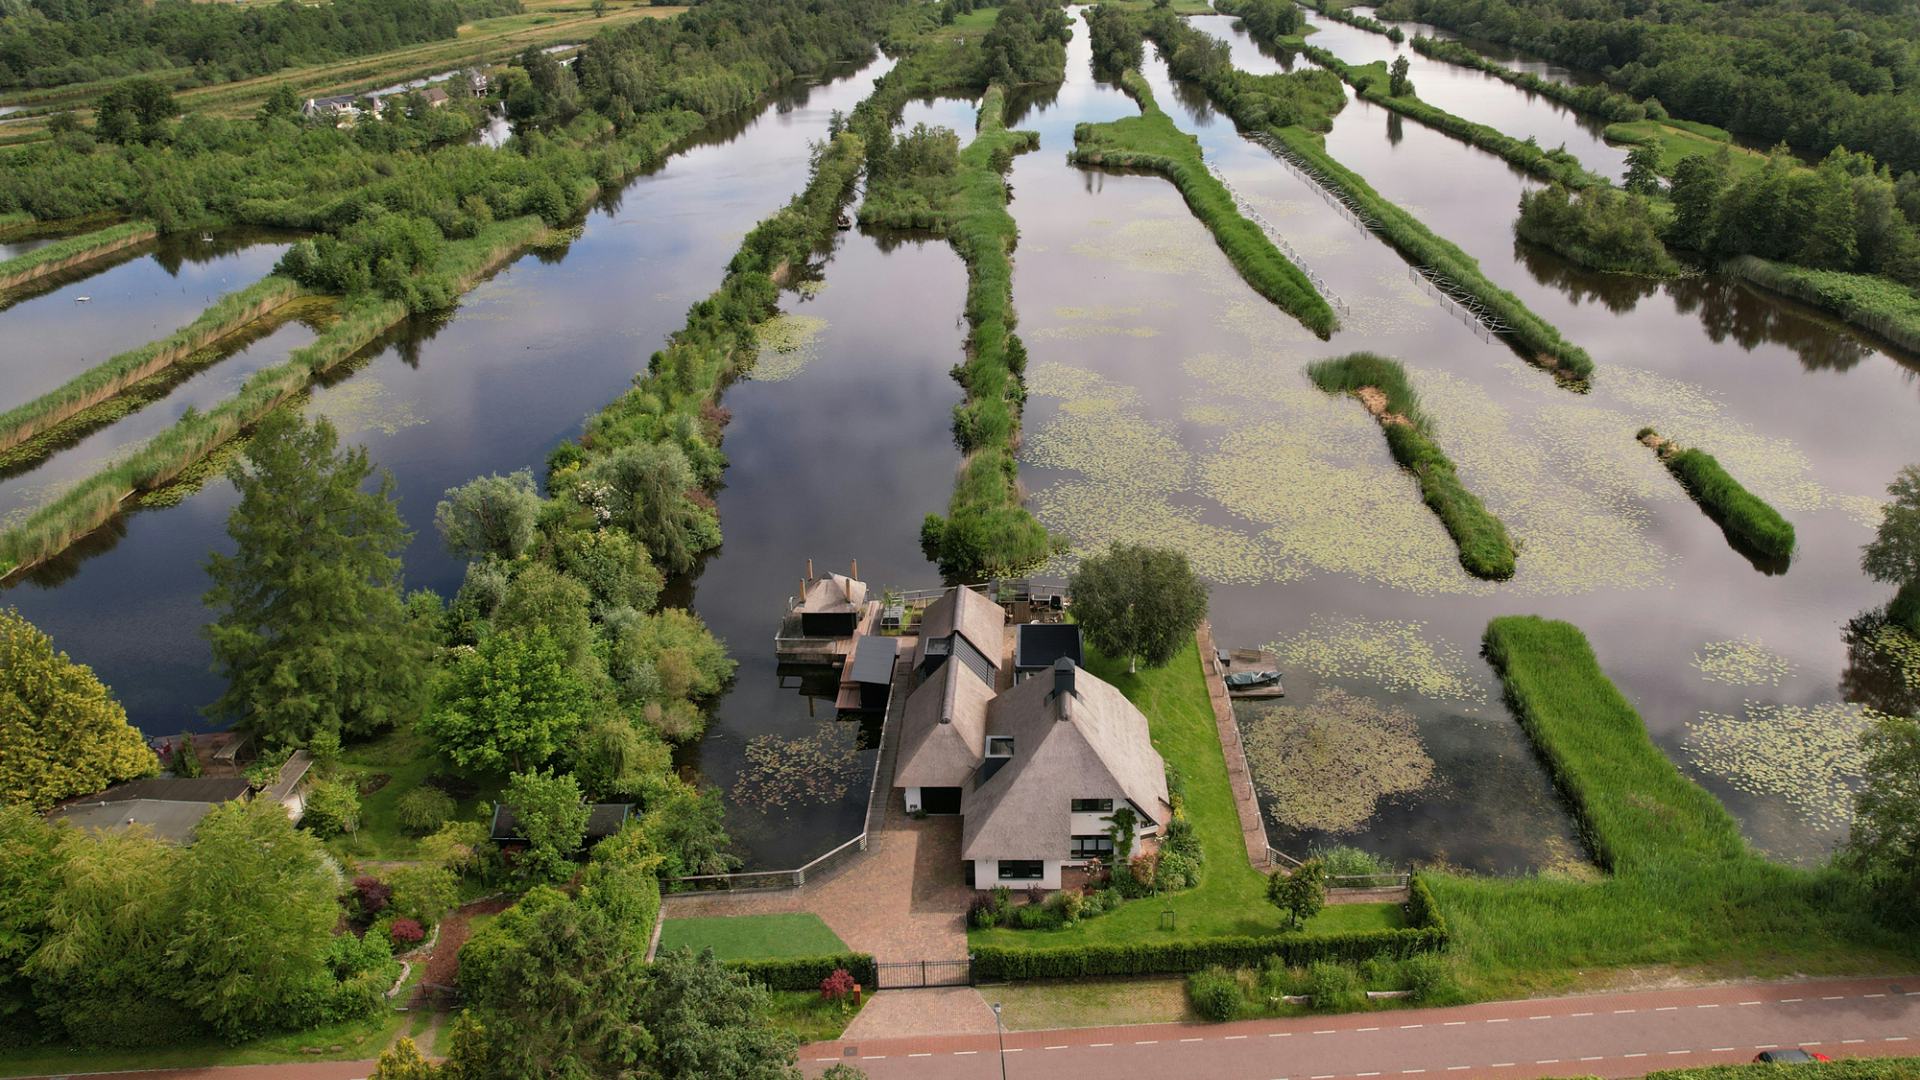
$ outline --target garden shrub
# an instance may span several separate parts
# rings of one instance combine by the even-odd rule
[[[839,1002],[851,995],[857,982],[846,968],[835,968],[820,984],[820,994],[822,999],[831,1002]]]
[[[1274,956],[1291,965],[1327,960],[1355,961],[1378,955],[1404,957],[1445,947],[1447,936],[1441,927],[1420,927],[1403,929],[1362,931],[1325,935],[1291,934],[1259,937],[1235,936],[1164,941],[1160,940],[1039,947],[974,945],[974,971],[981,979],[1069,978],[1095,976],[1193,972],[1212,965],[1251,966]]]
[[[457,902],[458,890],[456,879],[450,871],[436,867],[415,865],[396,869],[389,874],[388,881],[392,889],[391,910],[397,918],[411,919],[423,925],[432,925]]]
[[[432,833],[448,821],[456,811],[456,803],[450,795],[432,786],[421,786],[405,793],[396,801],[396,817],[403,830],[419,835]]]
[[[1187,983],[1188,996],[1195,1011],[1205,1019],[1220,1022],[1236,1019],[1246,1011],[1246,1000],[1237,974],[1221,966],[1213,966],[1190,974]]]
[[[423,940],[426,932],[418,921],[411,918],[400,917],[393,920],[388,926],[388,935],[394,946],[399,949],[409,949]]]
[[[1311,1005],[1316,1011],[1331,1012],[1351,1011],[1364,1007],[1368,1000],[1358,972],[1349,966],[1329,961],[1320,961],[1309,965],[1307,970],[1306,993],[1312,998]]]
[[[371,919],[381,914],[389,905],[393,889],[386,883],[372,876],[363,875],[354,879],[352,883],[352,902],[355,909],[361,919]]]
[[[1402,970],[1413,1001],[1422,1004],[1445,1004],[1460,1000],[1461,993],[1451,965],[1447,959],[1437,954],[1422,954],[1405,959]]]
[[[361,810],[358,792],[351,782],[329,779],[314,781],[307,792],[302,823],[314,834],[324,839],[355,832],[359,827]]]

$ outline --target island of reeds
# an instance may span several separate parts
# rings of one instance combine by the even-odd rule
[[[1463,568],[1478,577],[1495,581],[1511,578],[1515,570],[1516,548],[1504,524],[1462,483],[1455,468],[1433,438],[1431,421],[1425,416],[1401,363],[1372,353],[1357,353],[1309,364],[1307,375],[1323,392],[1353,394],[1381,424],[1394,459],[1416,476],[1425,501],[1455,540]]]
[[[1712,455],[1696,448],[1684,448],[1649,427],[1640,429],[1636,437],[1653,450],[1703,510],[1720,525],[1732,543],[1783,569],[1795,550],[1795,527],[1766,502],[1746,489],[1724,469]]]

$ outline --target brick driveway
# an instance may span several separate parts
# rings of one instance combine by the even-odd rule
[[[965,885],[960,850],[961,818],[937,816],[916,821],[905,814],[896,790],[890,789],[884,827],[872,835],[868,851],[794,889],[753,893],[672,895],[666,899],[666,918],[806,911],[816,914],[855,951],[870,953],[880,962],[961,959],[966,957],[965,910],[972,891]]]

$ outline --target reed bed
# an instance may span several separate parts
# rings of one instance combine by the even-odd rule
[[[1357,353],[1316,362],[1307,367],[1308,377],[1324,392],[1358,396],[1380,422],[1394,459],[1416,477],[1424,499],[1456,543],[1462,566],[1471,574],[1487,580],[1508,580],[1515,572],[1516,548],[1505,526],[1460,479],[1453,464],[1434,440],[1430,422],[1420,409],[1418,397],[1399,362],[1372,353]]]
[[[1149,85],[1138,71],[1129,70],[1122,75],[1122,84],[1139,105],[1143,115],[1100,124],[1078,124],[1070,160],[1081,165],[1145,170],[1167,177],[1179,189],[1192,212],[1207,226],[1221,249],[1250,286],[1325,340],[1340,325],[1334,311],[1303,271],[1277,249],[1263,230],[1240,213],[1231,195],[1206,166],[1196,137],[1179,130],[1157,105]]]
[[[1657,452],[1661,460],[1704,511],[1723,527],[1730,539],[1771,561],[1784,563],[1791,558],[1796,545],[1795,528],[1769,504],[1752,493],[1731,476],[1711,454],[1692,448],[1682,448],[1646,427],[1638,437]]]
[[[1425,56],[1477,70],[1534,93],[1613,122],[1630,122],[1646,119],[1646,109],[1630,97],[1602,86],[1573,86],[1514,70],[1484,56],[1461,42],[1416,35],[1411,43],[1413,49]]]
[[[85,371],[57,389],[0,414],[0,452],[7,451],[114,396],[276,310],[306,292],[296,282],[278,275],[271,275],[252,285],[218,299],[191,323],[167,337],[117,355]]]
[[[339,365],[409,314],[404,302],[364,296],[347,303],[339,320],[311,344],[292,353],[286,361],[254,373],[237,393],[205,412],[188,412],[127,457],[81,481],[0,536],[0,576],[21,572],[60,553],[75,541],[110,521],[131,499],[166,486],[312,383],[314,379]],[[453,276],[464,290],[534,241],[546,230],[537,217],[525,217],[492,224],[477,237],[448,244],[433,272]]]
[[[11,289],[48,275],[106,257],[124,249],[152,240],[159,234],[152,222],[130,221],[58,240],[0,263],[0,290]]]
[[[1506,341],[1525,358],[1575,386],[1590,380],[1595,369],[1587,351],[1567,341],[1558,330],[1527,308],[1519,298],[1495,285],[1481,270],[1477,261],[1453,244],[1437,235],[1411,214],[1377,193],[1365,180],[1328,155],[1317,135],[1295,125],[1269,129],[1290,151],[1316,168],[1326,179],[1374,217],[1386,239],[1415,264],[1439,272],[1472,295],[1510,328]]]
[[[1721,268],[1738,279],[1784,294],[1837,315],[1851,325],[1867,331],[1913,353],[1920,354],[1920,294],[1882,276],[1797,267],[1744,254],[1727,261]]]
[[[1337,73],[1366,100],[1498,156],[1538,177],[1575,189],[1606,185],[1606,181],[1583,168],[1575,156],[1562,148],[1550,151],[1541,149],[1535,142],[1514,138],[1490,126],[1473,122],[1419,99],[1414,91],[1396,97],[1389,93],[1390,78],[1383,61],[1361,66],[1347,64],[1326,49],[1304,44],[1300,50],[1315,63]]]

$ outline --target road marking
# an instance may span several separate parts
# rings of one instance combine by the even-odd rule
[[[1330,1034],[1337,1033],[1335,1029],[1320,1029],[1312,1032],[1313,1034],[1318,1035]]]
[[[1842,1039],[1841,1042],[1843,1045],[1864,1043],[1866,1040],[1862,1038],[1851,1038],[1849,1039]]]
[[[1372,1032],[1380,1030],[1376,1025],[1375,1027],[1365,1027],[1354,1029],[1358,1032]]]
[[[1602,1060],[1602,1056],[1585,1056],[1578,1059],[1581,1062],[1586,1062]]]
[[[1021,1052],[1022,1048],[1015,1047],[1017,1048],[1007,1048],[1002,1051],[1002,1053],[1012,1053]]]
[[[1425,1026],[1422,1024],[1405,1024],[1400,1026],[1401,1030],[1419,1029]]]
[[[1647,1052],[1637,1052],[1635,1053],[1628,1053],[1623,1055],[1624,1058],[1643,1058],[1647,1056]]]
[[[1224,1036],[1224,1039],[1228,1041],[1237,1040],[1242,1040],[1249,1037],[1246,1035],[1242,1034],[1240,1035],[1232,1035]]]
[[[1612,1011],[1614,1015],[1630,1014],[1639,1011],[1635,1009],[1617,1009]]]
[[[1464,1026],[1465,1021],[1451,1021],[1443,1023],[1443,1026]]]
[[[1426,1069],[1406,1069],[1401,1071],[1401,1075],[1416,1075],[1425,1073]]]
[[[1446,1067],[1446,1071],[1461,1071],[1468,1070],[1471,1066],[1463,1065],[1455,1065]]]
[[[1667,1052],[1668,1055],[1673,1056],[1690,1054],[1692,1051],[1689,1049],[1680,1049],[1676,1050],[1671,1050]]]
[[[1588,1012],[1577,1012],[1569,1015],[1573,1017],[1589,1017],[1595,1015],[1590,1011]]]
[[[1819,1046],[1823,1044],[1817,1041],[1811,1041],[1800,1044],[1803,1046]]]
[[[1203,1041],[1203,1039],[1199,1037],[1189,1037],[1178,1040],[1182,1043],[1190,1043]]]
[[[1697,1004],[1695,1007],[1699,1009],[1708,1009],[1721,1007],[1720,1005],[1715,1003],[1708,1003],[1704,1004]]]
[[[966,1051],[958,1051],[954,1052],[955,1056],[964,1056],[977,1054],[979,1052],[971,1049]]]
[[[1866,998],[1883,998],[1887,995],[1883,993],[1869,993],[1867,994],[1861,995]]]
[[[1759,1000],[1750,1000],[1748,1001],[1742,1001],[1737,1004],[1743,1006],[1751,1006],[1764,1004]]]
[[[1509,1022],[1511,1018],[1492,1018],[1485,1021],[1487,1023],[1500,1023]]]
[[[1528,1018],[1530,1020],[1545,1020],[1553,1018],[1548,1015],[1535,1015]]]
[[[1043,1049],[1051,1051],[1052,1050],[1061,1050],[1068,1049],[1068,1045],[1061,1044],[1059,1045],[1053,1045],[1045,1046]]]
[[[1137,1045],[1152,1045],[1157,1044],[1158,1040],[1136,1040],[1134,1044]]]
[[[1382,1075],[1377,1071],[1373,1071],[1371,1072],[1362,1072],[1355,1074],[1360,1077],[1376,1077]]]
[[[1754,1047],[1754,1049],[1759,1050],[1777,1049],[1780,1044],[1759,1044]]]
[[[862,1057],[862,1060],[884,1060],[887,1055],[868,1055]]]
[[[1114,1045],[1112,1042],[1097,1042],[1088,1045],[1091,1047],[1110,1047]]]
[[[1891,1036],[1889,1037],[1885,1037],[1884,1041],[1893,1042],[1901,1042],[1908,1041],[1908,1036]]]
[[[918,1052],[916,1053],[910,1053],[906,1056],[910,1058],[925,1057],[930,1057],[932,1052]]]
[[[1491,1068],[1502,1068],[1511,1067],[1516,1063],[1510,1062],[1503,1063],[1492,1063]]]
[[[1269,1033],[1268,1037],[1278,1038],[1289,1037],[1294,1033],[1288,1032],[1277,1032],[1275,1033]]]
[[[1677,1011],[1678,1006],[1663,1006],[1661,1007],[1656,1007],[1654,1011]]]
[[[1824,996],[1820,999],[1825,1001],[1842,1000],[1846,999],[1844,995],[1830,995],[1828,996]]]
[[[1779,1003],[1798,1003],[1804,1000],[1804,999],[1796,997],[1794,998],[1779,999]]]
[[[1559,1064],[1561,1059],[1538,1059],[1534,1062],[1537,1065]]]
[[[1720,1053],[1725,1052],[1732,1052],[1737,1048],[1729,1046],[1730,1047],[1715,1047],[1710,1049],[1710,1052]]]

